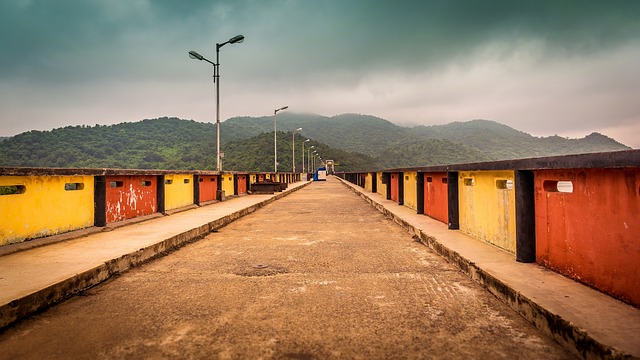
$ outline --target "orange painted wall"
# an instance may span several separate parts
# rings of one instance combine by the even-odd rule
[[[442,172],[440,173],[424,173],[424,214],[442,222],[448,223],[448,195],[447,172]]]
[[[399,201],[399,174],[397,173],[391,173],[390,177],[391,195],[391,200],[397,202]]]
[[[106,219],[107,223],[111,223],[124,220],[155,213],[157,209],[157,178],[154,176],[106,176]]]
[[[248,176],[244,174],[235,175],[237,176],[237,187],[238,195],[247,193],[247,180]]]
[[[575,170],[544,170],[535,172],[536,254],[537,262],[574,279],[581,281],[615,297],[640,305],[640,169],[579,169]],[[552,192],[545,189],[545,181],[571,181],[573,185],[573,193]]]
[[[199,176],[199,199],[200,203],[216,200],[218,177],[216,176]]]

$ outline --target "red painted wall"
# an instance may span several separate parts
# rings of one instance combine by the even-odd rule
[[[263,174],[258,174],[258,182],[262,182],[265,181],[265,175]]]
[[[448,223],[448,195],[447,172],[442,172],[440,173],[424,173],[424,214],[442,222]]]
[[[199,176],[199,199],[200,203],[216,200],[218,177],[216,176]]]
[[[537,262],[570,277],[585,283],[613,296],[640,306],[640,199],[640,169],[577,169],[575,170],[544,170],[535,172],[536,253]],[[554,192],[553,181],[571,181],[573,185],[573,193]]]
[[[157,180],[155,176],[106,176],[106,219],[107,223],[111,223],[150,214],[155,213],[157,209],[157,197],[156,199]]]
[[[397,173],[391,173],[390,177],[391,187],[391,200],[397,202],[399,201],[399,174]]]
[[[243,194],[245,194],[247,191],[247,182],[248,176],[246,175],[236,175],[237,177],[237,187],[238,195]]]

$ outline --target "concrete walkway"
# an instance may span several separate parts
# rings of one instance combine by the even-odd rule
[[[297,359],[576,359],[571,354],[435,252],[415,241],[409,233],[372,207],[331,176],[328,181],[316,182],[173,252],[90,289],[0,333],[0,359]]]
[[[265,205],[309,184],[309,181],[290,184],[287,190],[271,195],[257,195],[243,196],[197,208],[114,229],[106,228],[102,231],[78,238],[0,256],[0,330],[14,322],[61,301],[70,296],[175,248],[196,238],[207,234]]]
[[[585,358],[614,358],[628,356],[640,358],[640,310],[534,264],[517,263],[512,255],[457,231],[447,230],[446,225],[412,210],[345,182],[352,189],[385,214],[414,234],[424,243],[453,263],[534,324],[573,352]],[[0,329],[111,277],[211,232],[256,209],[308,184],[301,182],[291,185],[287,191],[274,195],[254,195],[235,198],[223,203],[219,203],[79,238],[11,254],[0,256]]]
[[[456,265],[544,332],[575,353],[584,358],[618,358],[629,357],[640,358],[640,310],[563,276],[535,264],[516,263],[514,255],[458,231],[447,230],[447,225],[389,200],[376,193],[371,193],[351,183],[342,182],[396,222],[420,238],[422,242]]]

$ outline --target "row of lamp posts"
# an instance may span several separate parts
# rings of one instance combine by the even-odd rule
[[[217,171],[222,171],[220,147],[220,91],[219,54],[220,48],[227,44],[243,43],[244,39],[244,35],[237,35],[223,43],[216,43],[216,60],[214,63],[195,51],[188,51],[190,58],[208,62],[213,65],[214,71],[213,79],[216,86],[216,165]],[[277,172],[277,168],[278,164],[277,159],[277,112],[288,109],[288,105],[274,110],[274,172]],[[292,163],[292,169],[295,174],[295,134],[303,129],[299,128],[293,132]],[[315,149],[314,151],[313,164],[314,169],[318,157],[321,161],[323,161]],[[307,139],[302,144],[303,167],[302,172],[305,172],[304,163],[304,143],[311,140]],[[310,155],[308,152],[307,160],[309,161]],[[310,150],[315,147],[312,146],[308,149]],[[311,166],[308,166],[308,170],[311,170]]]

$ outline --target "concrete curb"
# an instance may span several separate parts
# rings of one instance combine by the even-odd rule
[[[342,183],[364,199],[374,207],[417,238],[423,244],[458,267],[464,273],[473,280],[479,283],[494,295],[530,322],[537,328],[574,354],[585,359],[628,359],[633,357],[617,349],[597,341],[585,330],[573,323],[562,318],[560,314],[553,313],[507,284],[484,270],[472,261],[462,256],[457,252],[447,247],[435,238],[416,226],[401,218],[383,205],[375,201],[354,185],[338,177]]]
[[[286,190],[260,202],[193,229],[189,230],[136,251],[108,261],[89,270],[77,274],[49,286],[0,306],[0,330],[5,328],[27,317],[44,310],[49,307],[109,279],[114,276],[125,272],[148,261],[164,256],[169,252],[225,226],[240,218],[253,212],[277,200],[309,185],[312,182],[308,183]]]

